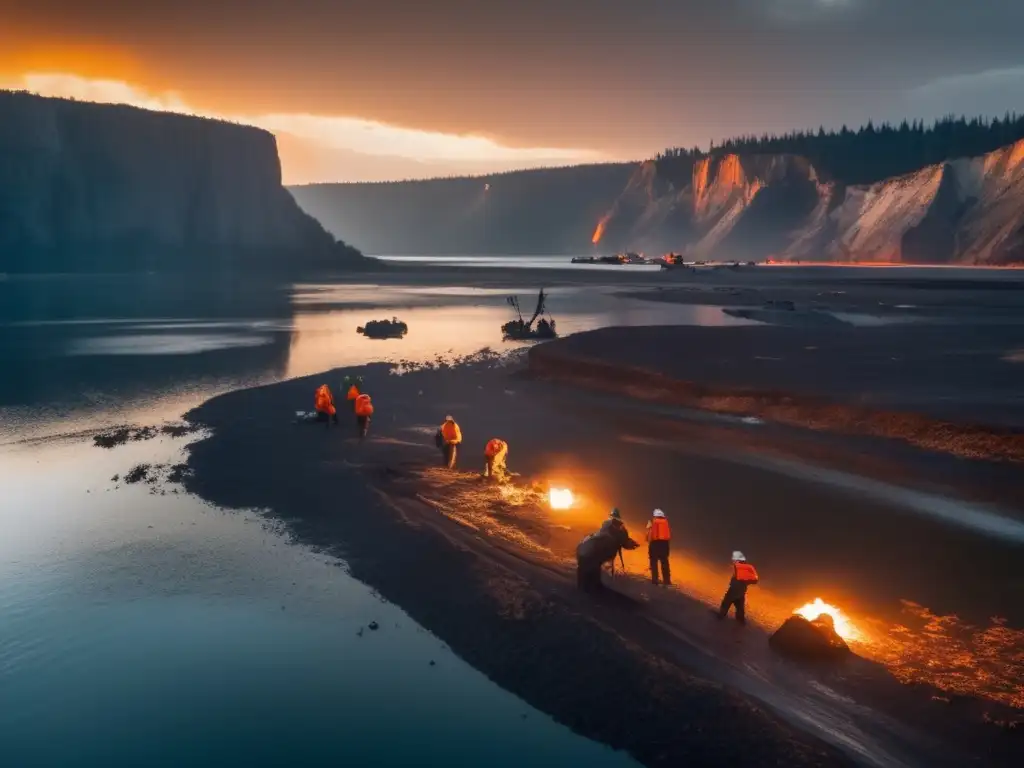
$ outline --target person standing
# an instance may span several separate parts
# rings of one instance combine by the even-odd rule
[[[456,465],[458,448],[462,441],[462,434],[459,426],[455,421],[453,417],[449,413],[446,417],[439,430],[440,440],[444,457],[445,466],[449,469],[454,469]]]
[[[337,426],[338,422],[338,418],[333,396],[327,384],[323,384],[316,390],[315,397],[315,409],[317,413],[318,420],[325,420],[329,429],[332,420]]]
[[[654,509],[652,518],[647,524],[646,536],[648,543],[649,558],[652,581],[656,586],[659,582],[659,563],[661,568],[661,576],[663,583],[667,586],[671,585],[669,558],[670,550],[670,527],[664,512],[660,509]]]
[[[361,439],[366,437],[370,420],[374,410],[370,396],[365,393],[361,393],[355,400],[354,408],[357,424],[358,434]]]
[[[350,406],[355,410],[356,402],[361,393],[356,383],[352,382],[349,386],[347,391],[346,398]]]
[[[757,584],[759,580],[758,574],[753,565],[747,562],[744,554],[740,551],[734,551],[732,554],[733,574],[717,615],[719,619],[725,619],[731,606],[735,606],[735,617],[738,623],[745,624],[745,598],[747,589],[750,585]]]

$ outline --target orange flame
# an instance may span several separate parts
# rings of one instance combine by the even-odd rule
[[[574,504],[574,496],[571,490],[567,489],[550,488],[549,493],[549,503],[552,509],[569,509]]]
[[[845,640],[854,640],[859,639],[859,633],[850,621],[840,609],[823,601],[816,597],[813,603],[808,603],[793,612],[811,622],[823,613],[831,616],[837,634]]]
[[[592,237],[592,243],[596,245],[600,241],[611,218],[611,214],[609,213],[603,216],[598,222]]]

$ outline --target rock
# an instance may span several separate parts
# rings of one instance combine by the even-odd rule
[[[375,631],[379,628],[379,624],[375,621],[371,621],[368,625],[368,627],[371,631]]]
[[[777,653],[804,661],[837,661],[851,654],[848,645],[836,632],[832,618],[826,614],[823,614],[811,622],[799,615],[790,616],[769,639],[769,645]]]

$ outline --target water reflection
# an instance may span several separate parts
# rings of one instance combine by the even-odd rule
[[[181,412],[222,391],[374,361],[429,361],[444,355],[464,355],[486,347],[512,350],[523,343],[502,341],[500,325],[513,317],[504,297],[514,293],[527,308],[536,294],[536,286],[515,286],[500,289],[465,286],[431,287],[359,283],[347,284],[245,285],[215,279],[196,287],[177,278],[158,280],[144,276],[99,277],[16,280],[0,284],[0,355],[8,374],[0,379],[0,440],[57,422],[62,432],[109,419],[134,421],[172,406]],[[549,307],[563,335],[608,325],[684,324],[731,325],[748,323],[724,314],[719,308],[648,302],[614,297],[609,289],[561,287],[551,289]],[[356,326],[395,314],[409,324],[410,333],[402,340],[372,340],[356,334]]]

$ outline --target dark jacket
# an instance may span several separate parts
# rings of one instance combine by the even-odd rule
[[[599,531],[586,537],[578,546],[576,551],[578,561],[588,560],[604,563],[615,558],[620,548],[629,549],[634,549],[639,545],[629,537],[628,531],[621,520],[610,518],[604,523]]]

